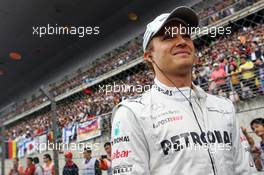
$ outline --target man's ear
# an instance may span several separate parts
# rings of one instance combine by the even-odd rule
[[[152,51],[147,50],[145,51],[143,56],[145,61],[147,61],[151,63],[153,63],[151,52]]]

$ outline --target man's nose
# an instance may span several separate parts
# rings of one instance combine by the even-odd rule
[[[175,42],[177,43],[174,45],[181,47],[186,46],[187,45],[186,40],[182,37],[183,36],[179,34]]]

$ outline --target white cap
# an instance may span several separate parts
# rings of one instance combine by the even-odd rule
[[[213,67],[216,67],[220,65],[217,63],[215,63],[214,62]]]
[[[143,51],[145,52],[146,49],[150,41],[157,32],[161,29],[164,24],[172,20],[175,20],[180,21],[187,25],[189,26],[187,27],[197,27],[199,24],[199,19],[195,11],[188,7],[184,6],[181,6],[176,8],[171,12],[162,14],[157,17],[151,22],[148,24],[145,32],[143,38]]]

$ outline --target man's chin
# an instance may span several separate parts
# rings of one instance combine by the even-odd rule
[[[191,57],[178,57],[173,60],[173,61],[175,65],[175,66],[180,67],[186,67],[184,66],[188,67],[192,67],[193,63],[193,61]]]
[[[186,64],[182,64],[180,65],[178,64],[175,68],[173,72],[173,74],[178,75],[185,75],[189,74],[192,70],[192,64],[188,63],[184,63]]]

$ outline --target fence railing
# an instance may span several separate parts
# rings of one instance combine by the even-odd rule
[[[218,95],[223,96],[229,98],[234,102],[238,102],[240,100],[246,100],[246,99],[264,95],[264,67],[260,68],[254,68],[250,70],[243,72],[228,73],[226,77],[220,78],[213,80],[212,79],[208,80],[204,83],[198,83],[199,86],[207,92],[214,95]],[[193,81],[198,82],[202,82],[203,77],[198,77]]]

